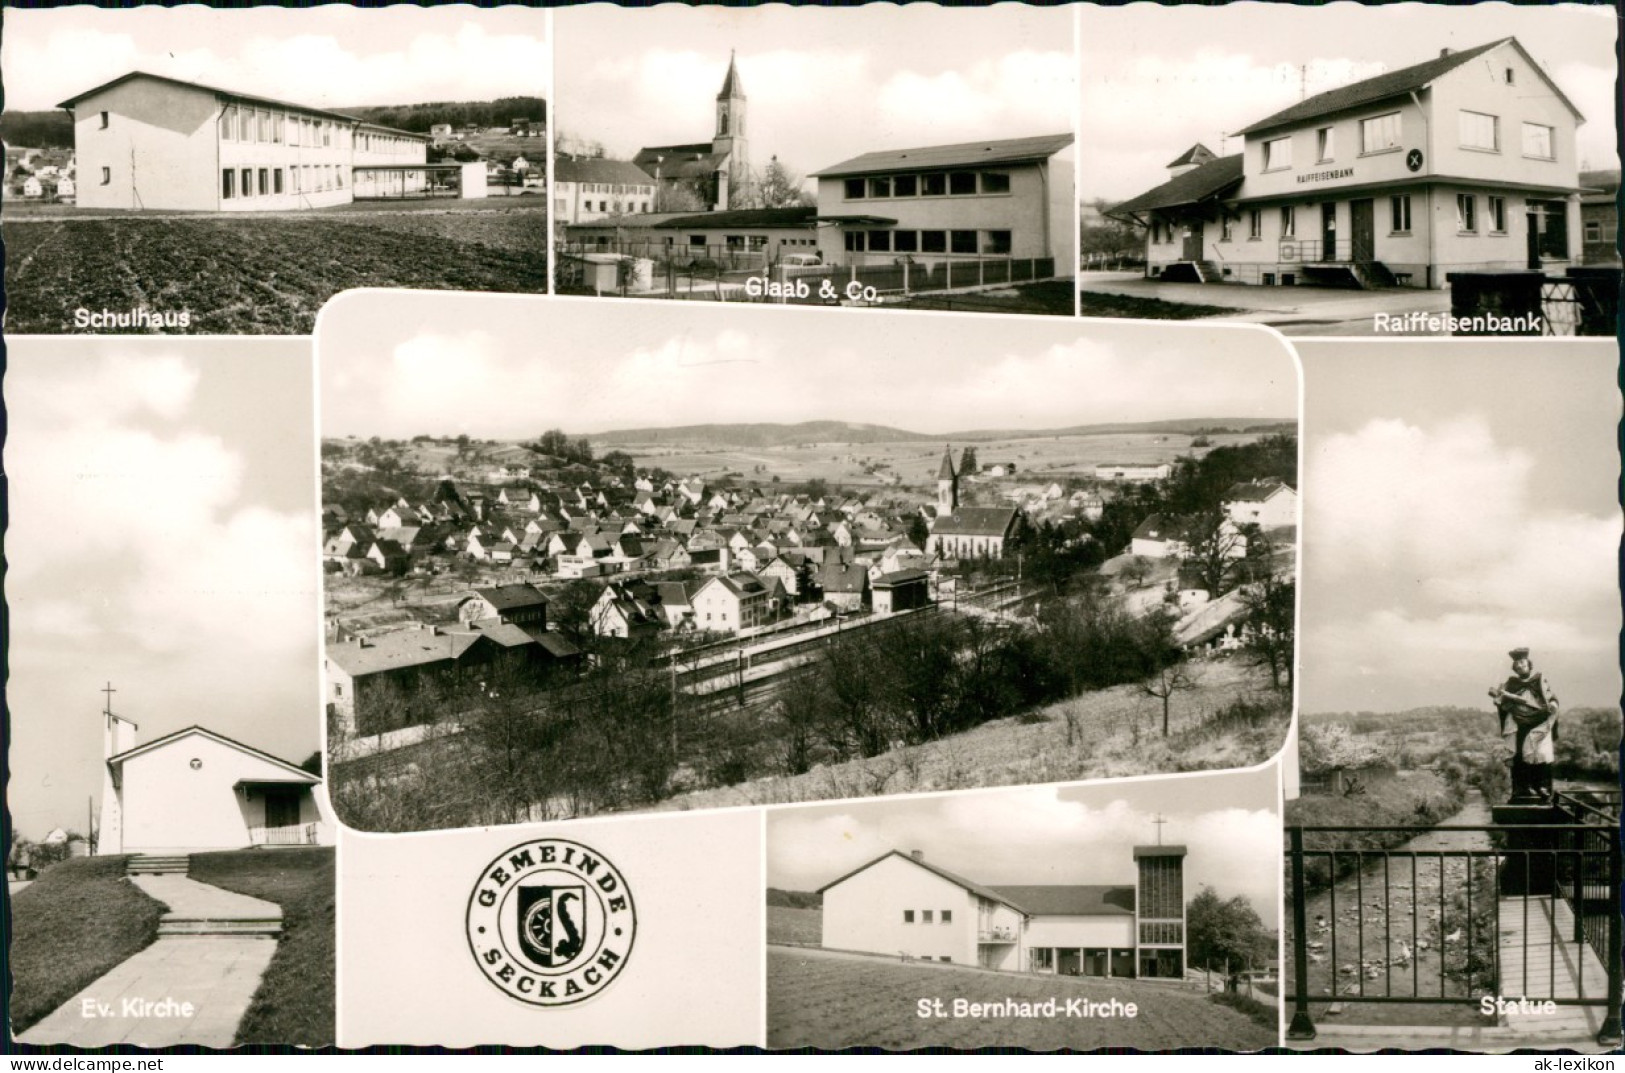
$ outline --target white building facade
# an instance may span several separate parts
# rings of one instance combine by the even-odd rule
[[[245,848],[258,845],[330,845],[332,828],[314,791],[322,779],[290,763],[195,725],[144,745],[134,745],[135,725],[110,714],[106,736],[106,759],[98,839],[99,854],[174,853]]]
[[[296,210],[346,204],[355,198],[419,192],[425,184],[428,137],[374,125],[348,116],[134,71],[60,104],[73,113],[79,175],[77,204],[92,208],[236,211]]]
[[[1217,157],[1200,145],[1172,162],[1169,181],[1113,209],[1111,215],[1146,226],[1147,276],[1172,280],[1266,284],[1339,283],[1443,288],[1451,272],[1565,268],[1578,260],[1581,238],[1575,129],[1585,119],[1536,60],[1512,37],[1463,51],[1443,50],[1436,58],[1320,94],[1241,129],[1244,150],[1235,156]]]
[[[1180,977],[1185,967],[1184,846],[1135,846],[1135,883],[1103,886],[986,886],[929,863],[920,851],[892,851],[822,887],[821,945],[828,949],[873,953],[926,961],[947,962],[1002,971],[1106,977]]]
[[[1054,259],[1054,272],[1070,276],[1075,260],[1072,136],[1055,135],[867,153],[816,172],[819,250],[824,264],[889,265],[903,257],[920,266],[981,258]]]

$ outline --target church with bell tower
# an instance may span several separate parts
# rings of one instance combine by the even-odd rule
[[[958,476],[952,459],[951,446],[946,445],[939,470],[937,482],[937,512],[939,516],[952,515],[958,508]]]
[[[723,211],[749,206],[752,180],[747,129],[747,100],[735,55],[731,52],[728,67],[715,101],[715,126],[712,140],[708,143],[645,147],[634,157],[634,163],[657,181],[657,211]]]

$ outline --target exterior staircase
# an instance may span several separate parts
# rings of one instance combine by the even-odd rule
[[[126,865],[126,875],[178,874],[185,875],[189,870],[189,857],[185,855],[135,854],[128,859]]]
[[[273,903],[226,891],[188,879],[189,857],[183,854],[138,854],[130,857],[126,865],[126,875],[148,895],[166,906],[166,911],[160,919],[157,934],[160,939],[167,937],[238,936],[276,939],[283,933],[281,908]]]
[[[1216,263],[1210,260],[1203,260],[1192,263],[1200,281],[1204,283],[1222,282],[1224,278],[1222,270]]]
[[[182,937],[227,935],[278,938],[282,931],[282,921],[280,917],[261,917],[222,919],[166,913],[160,921],[157,933],[159,937]]]
[[[1376,261],[1332,262],[1306,263],[1302,267],[1305,276],[1322,285],[1339,286],[1350,286],[1360,289],[1388,288],[1397,286],[1397,279],[1383,263]]]
[[[1376,261],[1353,262],[1351,269],[1356,279],[1364,290],[1376,287],[1393,287],[1397,285],[1397,280],[1391,271],[1380,262]]]

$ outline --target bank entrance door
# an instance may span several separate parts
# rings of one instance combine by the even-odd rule
[[[1336,203],[1322,203],[1322,252],[1320,260],[1326,262],[1338,260],[1337,245],[1337,232]]]
[[[1187,261],[1199,261],[1203,259],[1203,225],[1200,220],[1186,225],[1183,240],[1183,251],[1182,258]]]
[[[1355,262],[1375,262],[1375,250],[1374,201],[1370,199],[1351,200],[1351,239],[1352,245],[1351,260]]]

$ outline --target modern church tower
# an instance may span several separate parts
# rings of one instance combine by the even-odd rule
[[[751,181],[748,142],[746,131],[747,102],[734,56],[731,52],[729,68],[716,99],[716,129],[712,144],[713,153],[720,155],[726,154],[726,168],[719,177],[718,210],[736,207],[744,200]]]
[[[1136,908],[1136,940],[1138,955],[1138,976],[1143,977],[1182,977],[1185,969],[1185,896],[1183,880],[1183,860],[1187,851],[1184,845],[1135,846],[1133,850],[1138,872]]]

